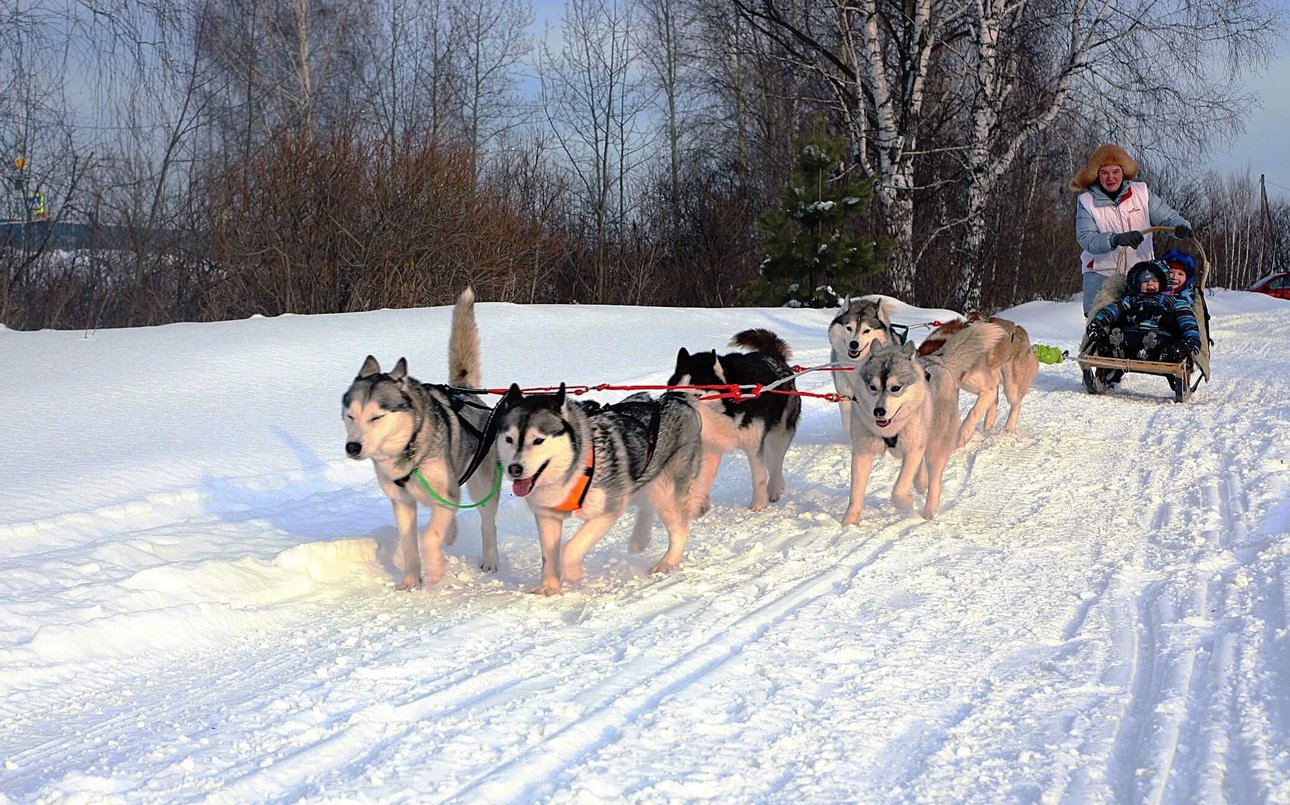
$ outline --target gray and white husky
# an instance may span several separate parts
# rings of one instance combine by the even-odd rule
[[[514,384],[506,394],[498,432],[498,453],[517,496],[524,498],[536,520],[543,561],[541,583],[533,592],[550,595],[560,592],[563,581],[577,581],[583,577],[582,559],[609,530],[631,503],[639,507],[630,542],[631,552],[642,552],[648,543],[655,511],[663,522],[669,537],[668,549],[650,572],[669,572],[678,567],[689,535],[690,491],[700,469],[700,417],[691,402],[682,395],[666,394],[655,400],[641,393],[609,406],[567,399],[563,383],[556,394],[525,396]],[[563,525],[572,513],[583,521],[571,538],[561,545]]]
[[[829,326],[828,335],[831,347],[831,363],[836,366],[848,367],[850,371],[833,371],[835,388],[841,397],[839,407],[844,431],[849,437],[851,430],[851,414],[852,402],[844,389],[845,381],[842,375],[854,374],[854,370],[868,355],[873,344],[887,344],[896,342],[891,330],[890,300],[877,296],[870,296],[848,301],[840,310]]]
[[[457,387],[478,388],[481,382],[479,337],[474,312],[474,291],[468,287],[460,296],[454,309],[448,346],[450,385],[424,384],[407,375],[407,361],[401,357],[391,371],[383,373],[376,358],[368,356],[342,399],[342,413],[347,429],[346,453],[355,460],[371,458],[379,485],[391,501],[399,533],[404,576],[398,590],[438,582],[445,572],[442,545],[454,543],[456,536],[455,507],[460,501],[459,477],[474,463],[480,467],[465,483],[474,501],[481,501],[495,488],[496,450],[490,440],[480,448],[491,409],[475,394],[462,391]],[[483,553],[480,567],[489,572],[499,569],[496,519],[499,497],[494,493],[481,508]],[[430,507],[431,515],[417,545],[417,503]]]
[[[693,493],[695,512],[702,515],[710,508],[710,494],[722,456],[739,447],[749,458],[753,489],[751,510],[758,511],[780,498],[785,488],[783,464],[801,415],[801,399],[794,395],[765,393],[750,399],[714,399],[696,403],[702,420],[703,468]],[[750,329],[737,333],[728,345],[750,350],[717,356],[715,350],[691,354],[685,347],[679,350],[674,371],[667,385],[766,385],[794,375],[787,362],[792,354],[788,345],[774,333],[765,329]],[[796,386],[791,380],[778,387],[792,392]],[[697,398],[711,392],[695,391],[690,396]]]
[[[931,520],[938,511],[944,470],[958,442],[959,410],[959,386],[965,373],[1003,337],[1003,330],[994,324],[976,323],[953,334],[936,354],[920,358],[916,344],[874,346],[855,372],[840,373],[848,393],[857,399],[852,411],[851,436],[852,460],[850,503],[842,520],[843,525],[857,524],[861,517],[868,481],[874,460],[889,449],[902,457],[902,465],[893,488],[892,500],[899,509],[912,508],[911,485],[917,480],[920,491],[926,489],[926,502],[921,516]]]

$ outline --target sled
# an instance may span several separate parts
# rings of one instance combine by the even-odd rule
[[[1085,388],[1091,394],[1100,394],[1106,391],[1107,370],[1119,370],[1125,373],[1149,374],[1177,378],[1178,384],[1172,384],[1175,402],[1182,403],[1189,402],[1200,382],[1209,380],[1210,340],[1208,330],[1209,317],[1204,296],[1204,290],[1210,266],[1207,256],[1199,240],[1193,237],[1186,251],[1199,258],[1192,308],[1201,335],[1201,352],[1176,363],[1104,357],[1091,352],[1087,332],[1082,337],[1078,358]],[[1125,249],[1121,247],[1117,260],[1117,273],[1111,276],[1095,299],[1086,322],[1101,308],[1117,301],[1124,295],[1128,266],[1123,265]],[[1144,233],[1173,232],[1173,227],[1150,227],[1140,230]]]

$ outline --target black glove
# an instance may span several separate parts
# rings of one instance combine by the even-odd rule
[[[1131,230],[1126,232],[1113,234],[1111,238],[1111,244],[1115,247],[1122,247],[1137,248],[1142,244],[1144,237],[1140,231],[1135,230]]]
[[[1105,327],[1098,321],[1094,320],[1087,325],[1086,332],[1088,339],[1091,343],[1101,342],[1105,339],[1106,335]]]
[[[1201,351],[1202,346],[1199,339],[1189,339],[1187,343],[1190,356],[1198,356]]]
[[[1185,224],[1183,225],[1179,225],[1174,228],[1174,236],[1181,239],[1192,238],[1194,233],[1191,227]]]

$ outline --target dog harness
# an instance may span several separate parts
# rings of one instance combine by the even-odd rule
[[[564,502],[551,508],[557,511],[573,512],[581,508],[589,490],[594,474],[595,453],[593,445],[588,457],[587,464],[582,474],[575,484],[568,497]]]

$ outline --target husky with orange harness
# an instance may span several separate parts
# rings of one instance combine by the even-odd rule
[[[650,572],[669,572],[678,568],[689,534],[691,488],[700,470],[701,421],[693,404],[683,395],[668,393],[655,400],[642,392],[609,406],[569,400],[563,383],[556,394],[526,396],[513,384],[504,398],[497,443],[498,454],[517,496],[524,498],[535,517],[543,560],[541,584],[533,591],[546,595],[559,593],[563,583],[583,578],[582,558],[610,529],[631,503],[638,507],[629,549],[636,554],[647,546],[655,512],[668,531],[669,547]],[[583,521],[571,538],[562,544],[563,523],[573,514]]]

